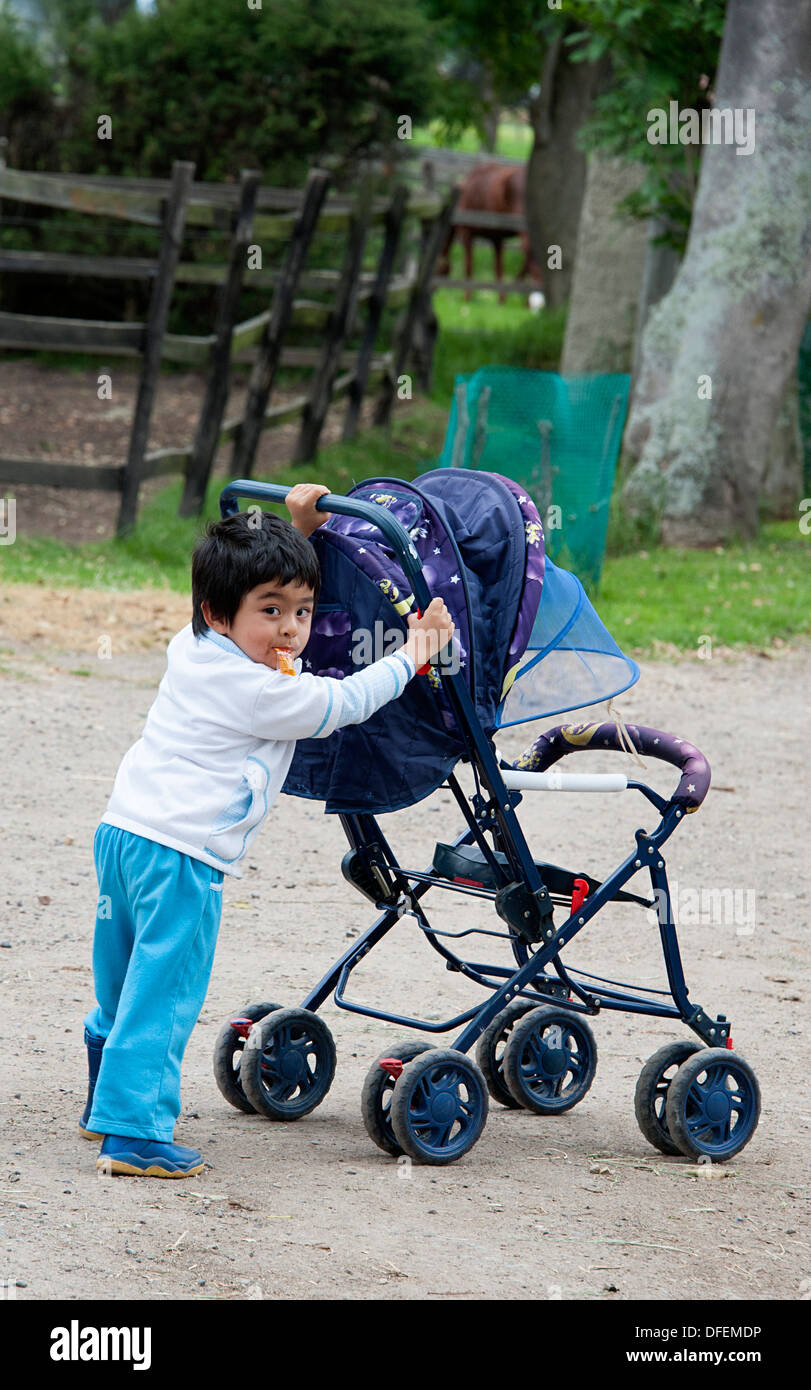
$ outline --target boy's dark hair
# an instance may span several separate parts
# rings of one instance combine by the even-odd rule
[[[288,522],[272,514],[252,510],[207,523],[204,534],[196,546],[192,561],[193,632],[196,637],[204,635],[209,629],[202,612],[202,601],[208,601],[213,616],[228,623],[232,623],[245,593],[264,583],[276,582],[282,585],[293,582],[311,587],[316,601],[320,590],[320,570],[315,550],[308,540]]]

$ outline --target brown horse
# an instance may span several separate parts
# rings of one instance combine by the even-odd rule
[[[476,166],[465,178],[457,205],[457,212],[471,211],[524,216],[525,210],[525,166],[487,162]],[[454,239],[458,236],[464,249],[465,279],[473,279],[473,265],[472,244],[475,237],[486,239],[493,243],[496,279],[500,284],[503,278],[503,243],[508,237],[520,236],[524,259],[517,278],[521,280],[530,275],[540,286],[542,277],[540,270],[533,258],[527,231],[492,230],[461,224],[451,227],[439,262],[438,273],[446,276],[449,272],[449,252]],[[499,302],[505,302],[505,293],[499,292]],[[466,290],[465,299],[470,300],[470,290]]]

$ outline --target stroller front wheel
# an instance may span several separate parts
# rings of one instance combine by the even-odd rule
[[[333,1080],[336,1066],[336,1049],[330,1030],[317,1014],[301,1008],[288,1008],[275,1011],[254,1025],[245,1044],[240,1071],[243,1090],[256,1111],[273,1120],[295,1120],[311,1112],[324,1098]]]
[[[759,1119],[761,1101],[759,1084],[753,1070],[745,1060],[734,1052],[720,1048],[702,1048],[681,1065],[668,1090],[665,1111],[668,1130],[682,1153],[695,1159],[726,1160],[738,1153],[751,1138]]]
[[[433,1044],[412,1039],[406,1042],[395,1044],[379,1055],[368,1072],[364,1084],[361,1103],[362,1114],[366,1130],[372,1140],[380,1149],[394,1157],[402,1156],[403,1151],[396,1139],[391,1125],[390,1110],[391,1099],[396,1082],[394,1075],[380,1064],[385,1060],[393,1058],[405,1064],[432,1048]]]
[[[506,1044],[517,1021],[528,1013],[535,1006],[527,1000],[515,999],[496,1015],[480,1038],[477,1047],[476,1058],[484,1076],[491,1097],[509,1109],[522,1109],[522,1102],[514,1097],[508,1088],[503,1073],[503,1061]]]
[[[667,1127],[666,1114],[666,1102],[669,1089],[678,1068],[690,1057],[701,1050],[701,1044],[684,1039],[663,1045],[647,1061],[638,1078],[634,1098],[635,1115],[642,1134],[653,1146],[666,1155],[681,1155],[682,1151],[674,1141]]]
[[[555,1114],[564,1112],[582,1100],[592,1083],[596,1071],[597,1049],[593,1032],[584,1019],[566,1010],[552,1006],[541,1006],[532,1010],[515,1025],[505,1048],[503,1062],[503,1074],[510,1091],[517,1102],[537,1114]]]
[[[489,1101],[485,1079],[476,1062],[457,1050],[432,1048],[418,1056],[407,1065],[395,1084],[390,1105],[391,1128],[402,1152],[420,1163],[435,1165],[450,1163],[467,1153],[479,1139],[487,1118]]]
[[[213,1058],[214,1076],[220,1092],[231,1105],[246,1114],[254,1114],[256,1110],[246,1096],[242,1086],[240,1077],[242,1058],[245,1045],[253,1024],[281,1006],[272,1002],[246,1005],[238,1014],[232,1015],[223,1025],[217,1037]]]

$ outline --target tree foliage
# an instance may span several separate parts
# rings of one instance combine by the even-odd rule
[[[681,249],[686,240],[698,175],[698,148],[687,145],[651,145],[648,140],[648,112],[657,107],[667,111],[670,100],[699,111],[706,106],[717,66],[727,0],[647,0],[567,0],[567,12],[584,26],[568,38],[575,60],[592,61],[610,54],[613,77],[610,87],[595,102],[594,114],[583,130],[583,144],[645,165],[646,173],[640,188],[625,201],[629,210],[637,216],[657,215],[670,225],[669,239]]]
[[[546,0],[423,0],[424,8],[439,27],[446,55],[443,97],[445,122],[451,133],[470,122],[482,129],[482,115],[489,98],[511,105],[524,97],[540,81],[547,47],[562,32],[573,60],[595,62],[608,55],[612,70],[611,86],[595,101],[593,116],[583,125],[579,141],[586,148],[597,148],[646,165],[646,176],[639,190],[626,201],[630,211],[639,216],[659,215],[670,223],[672,241],[684,244],[698,175],[696,150],[689,146],[651,146],[647,140],[647,112],[656,106],[666,109],[671,98],[698,111],[705,106],[717,65],[726,0],[566,0],[560,9],[549,8]]]
[[[396,141],[398,116],[409,115],[414,122],[429,115],[436,79],[431,25],[416,0],[400,0],[397,6],[381,8],[377,0],[264,0],[261,10],[227,0],[164,0],[154,13],[131,12],[113,26],[88,26],[72,59],[81,93],[81,110],[61,152],[64,166],[87,172],[164,177],[173,158],[193,159],[198,179],[232,179],[244,165],[263,169],[267,180],[279,183],[298,181],[309,163],[328,160],[340,170],[367,154],[379,154]],[[104,113],[112,118],[112,140],[97,139],[97,119]]]
[[[47,66],[34,39],[11,14],[0,11],[0,134],[7,139],[12,162],[30,163],[35,160],[43,138],[43,128],[51,118],[51,77]]]
[[[434,25],[442,57],[440,63],[442,79],[437,113],[450,139],[472,124],[482,136],[491,108],[517,105],[525,100],[530,89],[539,80],[550,23],[550,12],[544,0],[422,0],[423,7]]]

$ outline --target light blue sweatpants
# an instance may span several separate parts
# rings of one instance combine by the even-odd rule
[[[99,892],[93,947],[93,968],[97,1006],[84,1018],[88,1031],[106,1039],[87,1129],[97,1132],[171,1142],[180,1108],[180,1067],[187,1043],[204,1001],[212,967],[222,908],[223,871],[181,852],[102,821],[96,829],[93,845]]]

